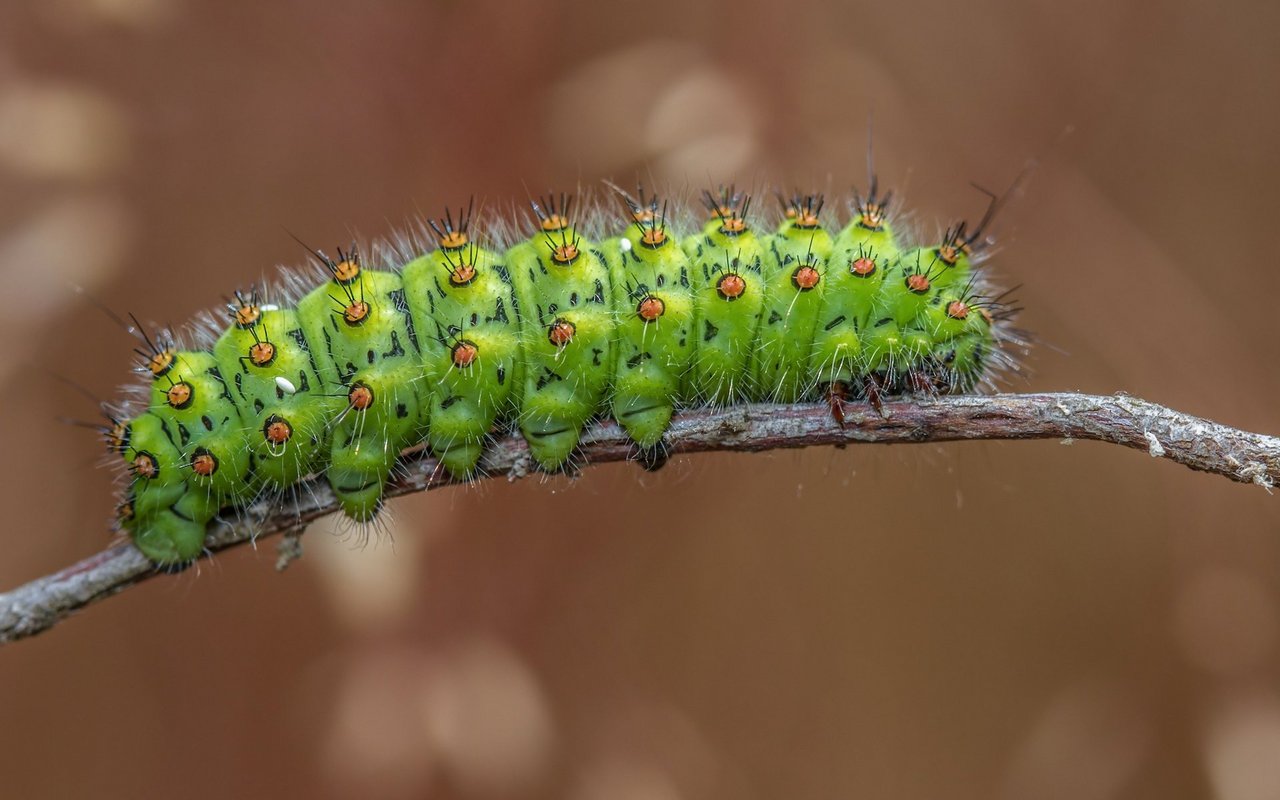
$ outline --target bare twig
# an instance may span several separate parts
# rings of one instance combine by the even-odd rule
[[[1083,439],[1104,441],[1139,449],[1193,468],[1269,489],[1280,477],[1280,439],[1231,428],[1128,396],[1094,396],[1064,393],[949,397],[885,403],[883,416],[861,406],[846,411],[844,429],[835,424],[826,405],[749,405],[683,413],[674,420],[666,438],[670,452],[749,451],[853,443],[915,443],[986,439]],[[162,573],[128,542],[116,545],[55,574],[35,580],[0,597],[0,644],[45,631],[74,611]],[[337,509],[335,499],[323,479],[316,479],[285,505],[263,503],[244,510],[236,521],[212,524],[206,542],[209,554],[277,533],[295,538],[310,522]],[[582,455],[591,463],[620,461],[635,456],[635,447],[615,422],[601,422],[588,430],[582,441]],[[535,471],[524,440],[514,436],[494,443],[481,462],[487,474],[513,480]],[[407,451],[403,474],[387,491],[392,497],[452,484],[435,459]],[[296,556],[296,550],[282,552],[281,564]]]

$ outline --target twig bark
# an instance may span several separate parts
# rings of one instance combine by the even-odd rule
[[[1200,470],[1270,489],[1280,478],[1280,438],[1241,431],[1128,396],[1095,396],[1064,393],[948,397],[885,403],[882,416],[860,404],[847,410],[843,429],[835,423],[826,405],[744,405],[721,410],[690,411],[676,416],[665,439],[671,453],[750,451],[852,443],[916,443],[987,439],[1087,439],[1121,444]],[[109,548],[66,569],[0,595],[0,644],[40,633],[77,610],[162,573],[127,541]],[[212,524],[205,544],[210,554],[266,536],[283,533],[291,544],[312,520],[337,510],[335,499],[323,479],[314,479],[293,501],[275,505],[264,503],[245,509],[236,521]],[[616,423],[609,421],[592,426],[582,438],[582,454],[590,464],[634,459],[635,448]],[[536,471],[523,438],[513,436],[494,443],[481,462],[486,474],[514,480]],[[389,497],[424,491],[453,483],[433,458],[407,450],[402,476],[387,489]],[[297,548],[283,547],[280,565],[287,563]]]

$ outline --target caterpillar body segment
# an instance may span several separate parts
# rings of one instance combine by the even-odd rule
[[[232,307],[232,322],[213,345],[214,356],[232,399],[239,411],[243,438],[262,484],[278,491],[291,487],[308,474],[319,471],[328,462],[329,423],[345,403],[327,392],[296,309],[261,303],[254,297]]]
[[[969,392],[991,372],[994,358],[1008,358],[998,347],[1000,342],[995,327],[999,322],[988,309],[986,301],[966,293],[962,295],[941,295],[942,300],[937,304],[933,323],[929,323],[933,342],[929,363],[934,369],[934,378],[937,386],[951,392]],[[994,365],[999,367],[1008,366],[1003,360]]]
[[[423,374],[423,393],[427,402],[430,422],[427,443],[453,476],[463,480],[473,475],[487,437],[499,419],[513,417],[523,380],[522,339],[510,277],[501,256],[471,242],[464,231],[458,231],[441,228],[438,250],[410,261],[402,270],[402,279],[418,336]]]
[[[695,306],[691,263],[680,243],[667,229],[665,210],[659,211],[656,200],[636,202],[628,198],[633,222],[622,236],[603,242],[613,288],[617,354],[610,413],[642,448],[656,447],[666,429],[678,403],[684,401],[684,380],[695,354]]]
[[[729,188],[716,197],[707,192],[706,198],[711,217],[700,232],[685,239],[684,248],[692,263],[696,324],[696,351],[687,385],[690,392],[704,402],[720,405],[747,399],[754,394],[749,366],[769,277],[766,273],[766,246],[747,219],[751,199],[736,194]]]
[[[833,244],[832,237],[822,226],[819,216],[823,202],[820,196],[792,199],[785,208],[786,218],[776,233],[767,243],[766,256],[770,276],[765,291],[765,304],[761,313],[758,342],[751,358],[751,384],[757,396],[776,402],[792,403],[809,394],[813,387],[808,362],[827,286],[824,279]]]
[[[205,528],[223,505],[243,502],[251,498],[259,485],[252,455],[244,445],[243,425],[211,352],[166,349],[150,363],[149,411],[136,417],[128,426],[127,445],[122,451],[132,474],[128,505],[136,544],[149,558],[160,563],[191,560],[202,552]]]
[[[506,257],[520,309],[524,368],[519,414],[519,429],[528,441],[533,456],[545,469],[561,469],[575,448],[585,425],[604,405],[614,369],[614,323],[611,278],[603,255],[595,245],[581,236],[567,217],[568,202],[562,200],[558,207],[548,202],[546,211],[535,205],[541,230],[529,240],[511,247]]]
[[[376,514],[401,450],[424,442],[454,478],[471,479],[491,433],[513,427],[522,433],[538,466],[555,471],[568,463],[588,421],[610,414],[644,451],[658,446],[677,408],[748,401],[799,402],[829,398],[838,422],[845,397],[865,397],[875,406],[883,394],[964,392],[991,383],[994,372],[1013,363],[1003,345],[1023,343],[1007,322],[1013,312],[995,299],[978,266],[989,212],[973,232],[955,224],[935,245],[907,246],[895,233],[874,187],[869,197],[857,197],[846,225],[827,227],[820,195],[798,195],[783,201],[783,217],[775,223],[751,217],[750,200],[730,189],[705,195],[707,210],[692,233],[668,229],[668,207],[651,198],[625,196],[627,211],[608,228],[601,219],[576,220],[565,195],[535,203],[535,233],[522,240],[480,245],[468,230],[472,213],[430,222],[433,241],[401,240],[382,269],[367,269],[354,249],[332,258],[313,252],[324,270],[316,283],[293,278],[300,299],[291,307],[237,294],[228,324],[207,349],[175,347],[140,334],[148,405],[107,435],[131,473],[118,522],[152,561],[177,564],[200,556],[206,524],[225,506],[242,506],[263,493],[285,491],[310,475],[324,473],[347,516],[366,522]],[[598,244],[581,234],[604,230]]]
[[[151,560],[159,564],[179,564],[192,561],[203,552],[207,524],[216,517],[221,505],[212,495],[187,484],[181,484],[172,494],[150,490],[144,492],[138,489],[140,500],[120,511],[120,526],[129,532],[136,546]]]
[[[835,238],[825,271],[826,285],[822,295],[809,361],[811,373],[820,384],[851,384],[868,372],[863,341],[879,320],[872,321],[872,314],[888,276],[896,271],[899,254],[885,223],[880,229],[867,228],[859,217]]]
[[[244,432],[239,412],[222,377],[213,354],[202,351],[177,351],[174,355],[173,367],[163,375],[153,378],[151,388],[151,407],[154,415],[162,419],[180,454],[179,468],[195,488],[210,494],[219,501],[247,498],[255,493],[258,480],[251,453],[244,445]]]
[[[934,350],[934,360],[945,372],[944,379],[947,386],[953,386],[963,390],[970,390],[982,379],[993,355],[994,346],[989,330],[972,330]]]
[[[346,397],[346,404],[330,422],[331,441],[327,477],[345,513],[357,521],[370,521],[380,507],[383,490],[400,450],[419,441],[427,426],[429,405],[421,398],[425,384],[414,326],[400,275],[395,272],[365,269],[354,254],[341,256],[339,261],[324,259],[332,278],[308,294],[298,303],[298,314],[327,392]]]
[[[421,419],[427,408],[420,395],[422,377],[420,367],[405,364],[375,366],[354,375],[348,391],[349,402],[333,427],[332,454],[326,475],[345,513],[354,520],[364,522],[372,520],[381,506],[383,493],[401,449],[420,441],[425,430]]]
[[[119,449],[131,476],[126,498],[117,511],[122,527],[130,533],[136,546],[150,559],[158,563],[189,562],[202,552],[206,526],[216,515],[220,505],[214,494],[193,485],[170,423],[157,414],[144,412],[127,423]]]

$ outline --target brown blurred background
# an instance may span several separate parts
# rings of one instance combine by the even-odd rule
[[[124,593],[37,638],[0,650],[0,772],[4,797],[275,796],[688,800],[694,798],[1271,798],[1280,796],[1280,498],[1116,447],[1042,441],[682,458],[654,476],[627,465],[591,469],[579,480],[497,482],[393,502],[392,537],[362,549],[323,523],[306,535],[307,557],[279,576],[271,540]],[[0,8],[0,253],[5,517],[0,587],[10,588],[105,546],[112,489],[93,436],[56,418],[92,416],[93,404],[49,375],[56,371],[107,397],[126,377],[131,339],[71,288],[79,284],[107,307],[174,324],[302,253],[286,232],[330,246],[476,196],[499,208],[532,192],[648,172],[677,187],[725,178],[836,187],[863,182],[867,116],[874,112],[878,166],[927,229],[982,209],[970,180],[999,189],[1035,156],[1043,167],[1000,221],[999,274],[1023,286],[1024,324],[1041,335],[1030,378],[1011,389],[1124,391],[1246,428],[1280,434],[1275,213],[1280,207],[1280,5],[1236,2],[1210,12],[1197,2],[764,3],[412,2],[250,4],[177,0],[45,0]]]

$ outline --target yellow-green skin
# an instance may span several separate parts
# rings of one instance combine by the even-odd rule
[[[913,290],[910,283],[912,277],[925,275],[923,264],[909,263],[902,256],[896,264],[886,271],[884,283],[872,307],[868,324],[862,331],[862,366],[865,371],[874,373],[882,371],[903,372],[928,351],[928,342],[912,334],[913,323],[924,312],[930,296],[935,290],[920,292]]]
[[[761,314],[758,338],[751,360],[751,384],[757,395],[772,402],[793,403],[811,392],[813,382],[808,369],[808,359],[827,287],[827,262],[833,247],[832,236],[821,227],[798,226],[794,218],[783,223],[766,248],[768,279],[765,304]],[[819,276],[818,285],[805,289],[796,282],[796,271],[806,266],[815,269]]]
[[[765,273],[765,245],[750,226],[739,233],[726,233],[725,221],[717,216],[707,222],[701,232],[686,239],[682,245],[692,264],[696,324],[694,336],[696,352],[686,385],[697,399],[715,406],[745,400],[758,393],[751,383],[749,366],[769,278]],[[719,282],[728,274],[736,275],[745,281],[745,290],[733,297],[727,297],[718,290]]]
[[[142,413],[127,424],[125,442],[120,452],[126,463],[132,464],[138,456],[145,453],[153,459],[157,468],[153,478],[136,475],[131,479],[127,502],[129,515],[121,520],[123,527],[130,532],[137,547],[151,560],[158,563],[179,563],[192,560],[202,553],[206,527],[219,510],[220,504],[209,491],[194,486],[171,425],[158,414]]]
[[[968,389],[979,381],[994,343],[991,318],[977,310],[972,311],[961,321],[947,315],[945,310],[951,301],[962,299],[953,287],[939,292],[940,299],[936,304],[932,304],[920,321],[920,326],[933,341],[930,355],[939,367],[947,371],[947,384]]]
[[[663,234],[661,242],[655,245],[644,244],[644,230],[652,230],[652,223],[631,226],[623,236],[606,241],[602,246],[610,268],[613,290],[617,355],[610,412],[623,428],[643,449],[656,446],[670,423],[677,402],[682,400],[682,383],[695,352],[695,314],[691,263],[676,238]],[[650,298],[661,303],[662,315],[649,321],[640,315],[640,304]]]
[[[150,411],[130,421],[125,460],[132,463],[142,451],[152,456],[158,467],[155,477],[135,476],[131,488],[135,544],[150,558],[159,563],[190,561],[202,552],[205,528],[224,504],[249,500],[258,487],[250,452],[244,447],[242,423],[212,354],[199,351],[174,352],[171,368],[151,380]],[[192,462],[200,454],[214,459],[217,466],[211,475],[197,475],[191,468]],[[178,404],[167,394],[176,384],[188,387],[189,395]]]
[[[888,223],[884,222],[870,228],[857,216],[835,239],[824,276],[825,288],[809,359],[810,376],[816,385],[850,384],[872,371],[866,364],[863,339],[874,337],[872,313],[889,275],[897,270],[899,251]],[[852,267],[860,259],[869,259],[875,264],[874,272],[864,275],[856,273]]]
[[[331,424],[331,445],[326,476],[344,512],[355,521],[370,521],[380,508],[383,492],[400,450],[420,440],[426,427],[429,405],[423,401],[425,387],[413,322],[400,276],[392,272],[361,269],[357,278],[344,286],[334,279],[323,284],[299,301],[298,314],[326,391],[346,396],[359,385],[373,392],[373,404],[363,411],[348,404]],[[352,298],[368,304],[368,315],[357,324],[349,324],[342,313]]]
[[[323,468],[329,456],[329,422],[345,405],[344,399],[332,397],[319,376],[315,359],[304,334],[298,314],[294,309],[263,306],[259,320],[250,326],[232,325],[223,333],[214,346],[214,357],[240,414],[257,474],[266,486],[279,490],[292,486],[304,477]],[[274,347],[275,356],[269,364],[255,365],[249,350],[259,340],[269,341]],[[292,430],[292,436],[282,444],[270,443],[265,434],[266,425],[281,420]]]
[[[548,471],[562,468],[577,445],[586,422],[603,407],[614,368],[614,324],[610,277],[607,265],[591,243],[584,239],[577,242],[578,255],[568,265],[555,262],[546,238],[539,236],[510,248],[506,260],[516,292],[521,318],[524,371],[518,424],[535,460]],[[549,333],[558,321],[574,326],[573,338],[564,345],[553,344]],[[555,242],[574,240],[577,231],[554,232]]]
[[[153,413],[165,420],[180,451],[183,465],[190,465],[198,454],[209,454],[216,460],[216,470],[210,476],[190,475],[194,488],[210,493],[216,500],[249,498],[256,491],[257,482],[250,452],[246,449],[239,412],[231,397],[212,353],[197,351],[177,351],[174,356],[173,367],[164,375],[153,379],[151,385],[151,406]],[[167,391],[177,383],[187,384],[191,394],[182,406],[174,406],[167,399]]]
[[[948,249],[949,258],[944,257],[941,246],[910,249],[901,255],[900,262],[904,276],[912,272],[926,274],[932,288],[925,296],[914,298],[896,308],[896,318],[902,328],[902,348],[897,360],[915,362],[927,356],[951,373],[948,383],[969,386],[976,382],[980,369],[975,368],[986,362],[984,343],[991,335],[989,319],[976,311],[961,322],[946,317],[945,309],[952,300],[961,299],[973,273],[972,261],[967,247],[952,247]],[[943,347],[950,339],[964,335],[965,341],[947,348]]]
[[[643,244],[644,225],[633,224],[598,247],[580,239],[577,257],[565,265],[552,258],[555,244],[576,239],[574,229],[532,236],[500,255],[474,246],[424,254],[395,273],[362,269],[348,285],[327,279],[291,309],[265,305],[252,328],[231,324],[210,352],[178,351],[172,369],[152,381],[150,407],[129,422],[120,454],[131,465],[143,451],[159,464],[155,477],[133,476],[119,522],[146,555],[159,564],[188,562],[202,553],[205,527],[224,505],[244,505],[261,491],[291,488],[307,475],[324,472],[347,515],[364,522],[376,513],[400,450],[424,440],[455,478],[473,477],[487,436],[497,427],[516,423],[542,469],[562,469],[590,418],[609,412],[643,449],[658,446],[675,410],[683,405],[767,400],[789,402],[817,399],[834,382],[857,388],[874,375],[899,392],[921,373],[942,391],[966,391],[982,378],[995,343],[992,318],[967,296],[973,266],[968,250],[930,247],[902,251],[888,225],[860,216],[836,235],[787,220],[774,234],[726,233],[719,217],[684,239],[673,233],[657,248]],[[744,280],[744,292],[727,300],[716,286],[727,269]],[[276,347],[275,359],[258,367],[250,357],[250,346],[265,339]],[[270,421],[286,420],[293,433],[283,446],[266,440]],[[192,387],[191,402],[173,408],[167,390],[177,381]],[[454,286],[449,275],[467,254],[476,278]],[[370,306],[360,324],[347,324],[343,309],[356,299]],[[218,460],[213,476],[196,475],[191,463],[202,452]],[[794,278],[801,266],[814,267],[820,282],[803,292]],[[638,305],[647,298],[660,300],[664,311],[655,319],[642,319]],[[572,323],[573,337],[556,345],[549,336],[556,322]],[[352,405],[356,386],[372,392],[372,405],[361,411]],[[461,368],[454,360],[454,347],[473,346],[475,359]],[[858,275],[850,266],[863,257],[876,265],[870,275]]]
[[[472,478],[486,438],[499,419],[511,417],[522,384],[521,329],[508,272],[498,256],[485,249],[465,245],[445,251],[439,250],[411,261],[401,272],[419,343],[430,424],[426,442],[454,477],[462,479]],[[465,366],[456,364],[452,353],[458,345],[475,347],[475,361]],[[470,281],[451,281],[455,268],[465,263],[475,269]]]

